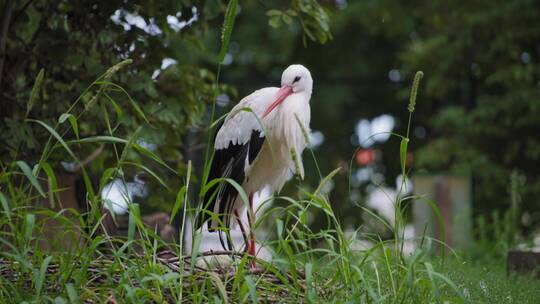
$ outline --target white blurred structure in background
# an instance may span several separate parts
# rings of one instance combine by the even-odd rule
[[[378,212],[378,214],[388,221],[389,224],[393,226],[395,221],[395,204],[398,198],[406,196],[412,193],[413,189],[411,179],[406,178],[404,182],[401,173],[396,179],[396,188],[378,186],[369,192],[367,199],[367,207]]]
[[[383,114],[372,119],[371,121],[367,119],[361,119],[355,127],[355,133],[358,138],[357,139],[359,145],[365,148],[370,147],[376,143],[383,143],[387,141],[390,137],[391,133],[395,126],[395,120],[392,116],[387,114]]]
[[[126,182],[122,179],[118,178],[105,185],[101,193],[104,208],[115,214],[120,215],[126,214],[129,208],[129,204],[133,203],[134,197],[146,197],[148,194],[148,190],[145,181],[141,179],[138,175],[135,175],[133,182]]]
[[[366,206],[374,211],[392,227],[395,225],[395,213],[396,215],[395,205],[398,200],[412,193],[413,189],[412,181],[407,178],[404,181],[402,175],[397,175],[395,188],[380,186],[375,187],[368,192]],[[403,233],[403,250],[404,254],[408,255],[412,254],[417,247],[415,239],[415,229],[414,224],[410,223],[405,225]],[[371,241],[364,239],[355,240],[351,245],[351,249],[360,251],[372,248],[373,244]]]

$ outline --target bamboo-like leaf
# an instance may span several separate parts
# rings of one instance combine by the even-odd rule
[[[306,263],[305,266],[305,275],[307,291],[311,288],[312,280],[312,274],[313,264],[311,263]]]
[[[73,159],[79,164],[79,160],[60,135],[51,127],[47,124],[39,120],[29,119],[27,119],[27,121],[34,122],[39,124],[45,128],[64,148]]]
[[[31,91],[30,97],[28,101],[26,115],[27,117],[33,107],[38,97],[40,89],[41,89],[43,81],[44,75],[44,69],[42,68],[38,74],[34,83],[34,85]]]
[[[36,296],[39,297],[41,293],[42,288],[45,281],[45,277],[48,266],[52,258],[52,256],[48,256],[48,257],[44,259],[40,267],[39,271],[40,272],[35,275],[35,282]]]
[[[21,170],[28,179],[32,185],[39,193],[42,197],[46,197],[46,195],[36,177],[26,162],[22,161],[17,161],[16,163]]]
[[[32,237],[33,229],[35,221],[35,215],[31,213],[27,214],[26,213],[25,220],[25,239],[26,241],[30,241],[31,237]]]
[[[69,144],[91,143],[120,143],[125,144],[129,141],[128,140],[112,136],[91,136],[93,137],[88,137],[76,140],[72,140],[67,142]]]
[[[402,174],[405,174],[406,164],[406,157],[409,139],[407,138],[402,138],[400,145],[400,161]]]
[[[114,83],[105,81],[98,81],[100,82],[96,82],[96,84],[103,85],[111,86],[121,91],[127,98],[131,105],[135,111],[145,122],[149,124],[150,123],[147,118],[146,116],[138,104],[124,88]]]
[[[79,138],[78,123],[76,118],[74,115],[67,113],[63,113],[59,118],[59,123],[63,123],[67,120],[68,120],[78,140]]]
[[[194,236],[193,242],[192,243],[191,262],[191,271],[193,272],[194,265],[196,265],[196,260],[199,253],[200,246],[202,238],[202,234],[200,233],[196,233]]]
[[[131,203],[129,206],[129,210],[130,210],[129,214],[128,227],[128,242],[131,243],[133,242],[135,234],[135,231],[137,219],[140,215],[139,205],[135,203]]]
[[[9,205],[8,199],[6,198],[2,192],[0,192],[0,204],[1,204],[5,214],[6,214],[7,217],[9,222],[11,222],[11,208]]]
[[[240,283],[244,281],[244,278],[245,274],[244,270],[248,262],[248,255],[244,255],[240,261],[239,265],[238,265],[236,273],[234,276],[234,278],[232,286],[232,290],[233,292],[241,290],[240,289]]]
[[[224,21],[222,28],[221,44],[221,48],[219,54],[219,62],[222,64],[227,53],[230,39],[233,29],[236,16],[237,4],[237,0],[230,0],[227,7],[225,14]]]
[[[246,276],[245,278],[245,282],[248,288],[251,299],[253,304],[257,304],[259,302],[258,299],[255,282],[253,280],[250,276]]]
[[[48,184],[48,192],[49,202],[52,208],[55,208],[54,193],[58,187],[57,182],[57,180],[54,172],[52,168],[49,164],[45,162],[45,163],[42,164],[42,168],[43,168],[47,176]]]
[[[282,237],[284,226],[283,220],[280,219],[276,219],[276,226],[277,236],[281,239]]]
[[[226,289],[224,284],[220,277],[214,272],[208,272],[208,274],[210,278],[214,283],[214,284],[219,292],[222,300],[221,303],[228,303],[228,298]]]
[[[163,186],[168,190],[170,190],[170,189],[166,183],[160,178],[158,174],[157,174],[147,167],[143,165],[137,163],[131,162],[121,162],[122,165],[132,165],[141,169],[152,176],[153,177]]]
[[[70,303],[79,303],[79,298],[77,293],[72,283],[67,283],[65,287],[66,287],[66,289]]]
[[[144,147],[136,143],[133,143],[133,148],[142,154],[146,155],[147,156],[166,168],[173,172],[176,174],[178,172],[164,162],[158,155]]]
[[[118,104],[110,95],[105,93],[105,95],[107,98],[111,103],[114,109],[117,116],[117,120],[122,120],[123,118],[123,112],[121,108]]]
[[[105,170],[100,179],[99,188],[101,191],[107,183],[111,180],[112,180],[111,177],[113,177],[117,172],[118,168],[114,167],[113,168],[109,168]]]
[[[173,207],[170,218],[170,222],[171,224],[178,211],[179,209],[183,207],[184,203],[184,195],[187,191],[187,187],[185,185],[181,187],[181,188],[177,195],[174,206]]]

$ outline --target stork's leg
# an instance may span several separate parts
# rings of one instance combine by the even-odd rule
[[[236,217],[238,223],[244,240],[245,248],[244,246],[244,251],[249,251],[249,247],[248,238],[246,231],[242,222],[241,219],[240,215],[237,209],[234,209],[234,213]]]
[[[249,206],[248,215],[250,235],[248,236],[250,237],[249,242],[248,249],[248,253],[254,257],[256,256],[256,242],[254,229],[255,219],[255,214],[253,206],[253,193],[249,193]],[[255,262],[254,260],[251,264],[252,268],[256,267],[255,266]]]

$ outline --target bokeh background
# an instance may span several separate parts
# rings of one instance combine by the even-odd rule
[[[519,202],[519,216],[512,219],[524,235],[534,233],[540,221],[540,186],[538,161],[540,157],[540,81],[539,77],[540,41],[540,4],[536,1],[350,1],[344,0],[240,1],[229,49],[218,72],[221,27],[226,2],[218,0],[194,1],[15,1],[1,0],[2,11],[0,55],[0,159],[4,164],[18,158],[31,163],[38,158],[49,135],[43,128],[25,122],[25,118],[38,118],[52,125],[78,99],[76,114],[83,117],[78,126],[81,137],[109,133],[112,129],[117,137],[128,138],[136,133],[136,141],[158,154],[177,174],[134,153],[129,158],[156,171],[169,190],[153,179],[141,205],[145,212],[170,211],[185,175],[187,160],[195,164],[194,186],[200,186],[200,173],[206,150],[212,105],[216,101],[216,117],[223,115],[242,97],[263,86],[277,86],[283,69],[291,63],[302,63],[311,70],[314,80],[311,144],[320,170],[324,175],[338,167],[342,168],[328,192],[335,211],[349,227],[358,227],[363,223],[361,206],[366,204],[370,191],[378,187],[394,187],[400,171],[399,139],[384,132],[405,133],[408,115],[407,104],[412,79],[417,69],[424,72],[411,128],[411,141],[407,161],[412,167],[411,176],[437,174],[465,176],[471,179],[473,225],[496,222],[514,202]],[[113,76],[114,81],[122,86],[141,107],[149,123],[140,115],[120,89],[104,96],[86,88],[110,67],[127,58],[134,61]],[[100,149],[99,143],[73,147],[79,155],[99,154],[88,166],[96,181],[114,160],[115,149]],[[313,159],[306,151],[307,178],[302,187],[313,190],[321,179]],[[55,152],[52,161],[56,169],[69,171],[69,157]],[[291,183],[286,189],[287,194],[296,195],[299,183]],[[132,180],[139,170],[124,169],[125,179]],[[31,90],[42,71],[42,89],[36,92]],[[74,137],[73,131],[66,127],[63,135]],[[115,123],[107,125],[106,116]]]

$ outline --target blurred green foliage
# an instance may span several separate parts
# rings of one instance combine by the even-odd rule
[[[391,1],[382,1],[378,14],[386,14],[404,29],[401,35],[403,40],[407,39],[399,53],[403,68],[407,72],[422,68],[427,76],[419,115],[429,126],[427,139],[417,154],[417,167],[432,170],[447,170],[457,173],[469,173],[475,178],[475,212],[486,213],[498,208],[508,208],[512,205],[511,190],[511,175],[514,170],[524,175],[526,182],[520,191],[522,198],[522,210],[526,210],[532,219],[528,224],[540,221],[539,199],[540,195],[540,167],[535,165],[540,159],[540,143],[538,135],[540,128],[540,96],[539,83],[540,33],[535,26],[540,18],[539,4],[535,1],[520,0],[516,1],[472,1],[455,6],[448,2],[420,2],[403,4]],[[390,38],[394,34],[387,31]]]
[[[47,132],[38,126],[26,123],[25,118],[38,118],[53,126],[62,113],[66,112],[83,93],[72,112],[77,117],[84,116],[79,125],[81,137],[114,133],[117,137],[126,138],[142,125],[138,140],[154,145],[163,159],[172,164],[174,169],[181,173],[184,169],[182,137],[190,126],[200,123],[206,107],[217,93],[235,91],[224,86],[215,87],[215,74],[204,64],[215,62],[215,56],[202,43],[211,22],[216,22],[224,7],[220,1],[209,1],[202,11],[193,10],[196,1],[125,2],[121,1],[0,1],[7,30],[2,40],[6,42],[1,84],[2,103],[0,129],[4,130],[0,135],[0,157],[3,162],[19,159],[35,162],[49,136]],[[132,59],[133,63],[114,75],[112,81],[124,87],[146,115],[148,123],[136,115],[128,96],[118,89],[102,92],[97,86],[87,87],[111,66],[126,58]],[[105,149],[99,159],[92,164],[97,176],[112,160],[113,149]],[[192,26],[188,24],[178,32],[167,24],[168,15],[178,16],[180,20],[194,20]],[[182,64],[168,66],[158,77],[151,77],[161,66],[164,58],[173,58]],[[75,148],[82,157],[99,148],[96,146],[83,145]],[[42,83],[31,91],[39,71]],[[71,159],[56,153],[56,162]],[[162,175],[172,177],[170,171],[161,170]],[[107,124],[108,118],[114,123],[112,127]]]
[[[219,84],[216,71],[219,63],[220,33],[227,1],[216,0],[198,1],[21,1],[1,0],[0,44],[0,93],[2,106],[0,110],[0,162],[6,165],[15,160],[22,159],[33,165],[38,159],[50,134],[39,125],[29,123],[24,119],[35,118],[54,126],[62,116],[60,133],[65,139],[108,134],[128,139],[137,130],[137,142],[152,149],[180,175],[185,174],[187,156],[200,158],[203,153],[209,116],[208,108],[219,95],[226,94],[233,99],[239,97],[233,87]],[[296,1],[275,3],[295,16],[289,23],[301,23],[309,39],[329,40],[328,17],[315,0]],[[90,164],[96,179],[114,160],[116,149],[100,149],[98,143],[72,146],[81,159],[99,150],[101,155]],[[168,210],[174,199],[174,192],[167,195],[155,191],[150,200],[152,206]],[[178,176],[161,166],[151,167],[171,186],[180,184]],[[133,61],[111,76],[94,83],[110,67],[128,58]],[[255,1],[248,1],[240,6],[239,14],[248,14],[251,5],[277,10]],[[59,161],[71,161],[67,154],[55,153],[53,160],[60,169]],[[269,27],[266,18],[256,23],[257,27]],[[190,141],[189,129],[195,130],[196,138]],[[134,153],[129,158],[139,163],[141,159]],[[146,118],[141,116],[134,104],[139,105]],[[72,122],[81,117],[74,129]],[[73,116],[63,114],[69,110]],[[127,171],[128,176],[136,173]]]

